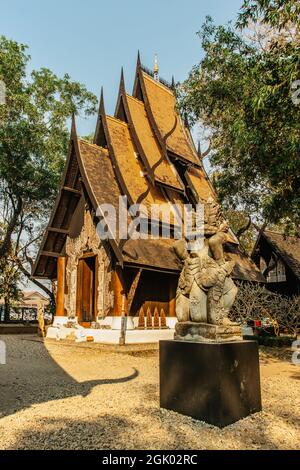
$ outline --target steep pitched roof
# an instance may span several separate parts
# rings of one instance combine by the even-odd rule
[[[183,190],[184,188],[182,183],[180,182],[175,170],[171,163],[167,161],[151,127],[149,122],[144,103],[126,94],[126,100],[134,128],[137,134],[137,136],[149,163],[150,168],[154,168],[154,178],[156,182],[173,187],[179,190]]]
[[[173,248],[174,244],[174,240],[161,238],[154,240],[155,239],[144,240],[140,239],[136,240],[129,239],[126,243],[123,249],[124,263],[128,265],[150,267],[154,267],[157,269],[178,273],[181,268],[181,262],[177,256]]]
[[[282,234],[273,231],[265,230],[260,236],[264,237],[271,246],[275,252],[292,271],[300,281],[300,238],[296,237],[286,236]]]
[[[115,158],[128,192],[134,204],[136,203],[143,197],[142,203],[148,208],[153,204],[161,204],[166,202],[159,189],[150,186],[145,177],[142,166],[135,151],[134,145],[129,131],[127,123],[112,117],[108,116],[106,118],[109,135]]]
[[[175,240],[171,239],[161,239],[157,240],[128,240],[124,246],[123,253],[124,263],[127,265],[137,266],[146,268],[150,267],[176,273],[180,273],[182,266],[182,262],[177,256],[174,248]],[[226,257],[231,260],[235,260],[235,266],[232,275],[233,279],[260,282],[264,283],[265,279],[255,264],[250,259],[240,248],[234,245],[226,245]]]
[[[64,247],[66,238],[68,234],[68,228],[73,214],[82,195],[81,190],[80,176],[78,163],[75,152],[75,145],[76,131],[74,119],[73,120],[68,155],[55,204],[54,204],[48,225],[45,231],[35,263],[33,273],[34,277],[42,277],[51,278],[55,276],[56,266],[56,259],[61,253]]]
[[[90,143],[82,139],[78,139],[78,143],[80,151],[81,160],[89,185],[92,189],[98,206],[102,204],[112,204],[117,209],[119,202],[120,190],[115,178],[111,161],[110,159],[108,150]]]
[[[207,201],[210,196],[216,198],[216,195],[208,179],[205,174],[204,170],[201,168],[192,167],[187,170],[186,175],[187,180],[196,198],[199,202],[203,202]]]
[[[265,283],[266,281],[264,277],[258,268],[255,264],[249,257],[240,247],[240,246],[229,243],[227,243],[225,247],[226,258],[233,260],[235,263],[234,269],[232,275],[233,278],[238,280],[253,281],[258,282]]]
[[[33,290],[29,290],[31,291],[22,291],[22,294],[23,300],[30,300],[36,298],[38,298],[42,300],[48,301],[48,299],[44,294],[43,296],[40,292]]]
[[[169,151],[187,161],[196,165],[200,165],[199,159],[190,138],[190,136],[186,129],[178,112],[176,112],[176,100],[173,92],[164,85],[154,79],[144,72],[140,70],[139,77],[141,81],[141,85],[145,95],[145,104],[148,114],[152,115],[161,139],[166,142],[166,146]]]

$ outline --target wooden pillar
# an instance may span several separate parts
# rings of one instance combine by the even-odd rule
[[[65,276],[66,258],[64,257],[59,257],[57,260],[57,286],[56,307],[56,315],[59,316],[64,316],[64,304],[65,282]]]
[[[172,317],[176,317],[176,291],[177,283],[175,277],[176,276],[170,276],[169,293],[169,309],[168,316]]]
[[[123,286],[121,270],[118,266],[115,271],[112,274],[112,278],[114,297],[114,305],[112,315],[115,316],[121,316],[122,314],[122,304],[123,296],[125,292]],[[125,301],[125,312],[127,306]]]

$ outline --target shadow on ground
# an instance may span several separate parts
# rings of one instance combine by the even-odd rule
[[[24,450],[28,449],[33,450],[83,450],[125,448],[128,443],[127,430],[130,430],[130,422],[124,419],[107,414],[100,417],[96,420],[57,419],[49,418],[46,422],[38,423],[33,427],[27,428],[23,431],[16,434],[16,439],[11,447],[15,450]],[[135,448],[142,448],[137,435],[136,437]]]
[[[139,372],[136,368],[132,368],[132,373],[128,375],[114,378],[109,377],[96,380],[90,380],[79,382],[72,377],[52,358],[47,349],[41,341],[31,341],[32,344],[29,355],[25,343],[31,340],[25,338],[21,342],[19,338],[15,345],[13,340],[9,336],[1,338],[7,341],[7,365],[0,365],[0,418],[12,414],[36,404],[80,395],[84,397],[91,393],[93,388],[100,385],[115,384],[119,384],[131,381],[138,377]],[[88,360],[86,366],[89,367]]]

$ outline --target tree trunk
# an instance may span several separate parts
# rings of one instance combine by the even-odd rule
[[[18,197],[16,206],[14,209],[13,215],[8,225],[3,241],[0,245],[0,259],[1,259],[6,256],[9,252],[11,247],[12,241],[12,236],[16,226],[18,222],[19,217],[22,211],[22,207],[23,205],[21,197]]]
[[[8,298],[6,297],[4,297],[4,321],[5,323],[9,322],[10,318],[10,303]]]

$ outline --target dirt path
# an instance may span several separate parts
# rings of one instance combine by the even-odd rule
[[[263,411],[221,430],[212,426],[172,412],[160,409],[158,403],[158,351],[146,351],[142,353],[122,354],[54,343],[43,343],[31,336],[1,336],[7,343],[8,365],[0,365],[0,449],[200,449],[300,449],[299,437],[300,433],[300,366],[295,366],[288,360],[279,359],[263,353],[261,359],[261,372]]]

